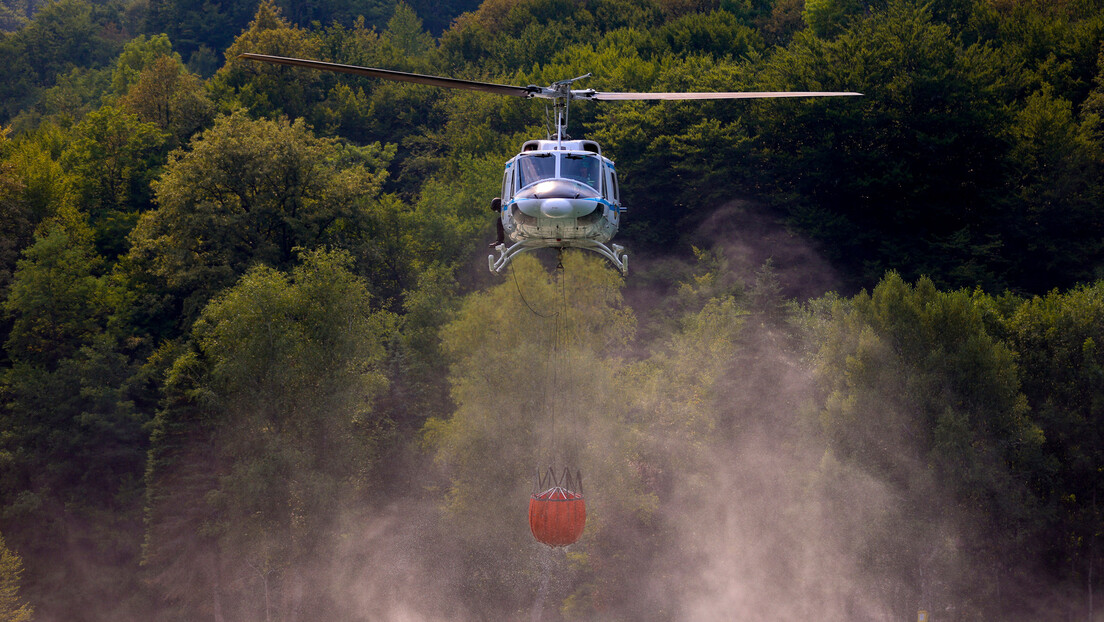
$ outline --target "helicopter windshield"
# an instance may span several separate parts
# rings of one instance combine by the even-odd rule
[[[518,166],[519,180],[519,186],[523,188],[533,183],[541,180],[555,177],[555,160],[549,152],[543,154],[525,155],[519,158]]]
[[[561,177],[577,180],[593,188],[598,190],[601,168],[597,156],[576,154],[565,154],[561,163]]]

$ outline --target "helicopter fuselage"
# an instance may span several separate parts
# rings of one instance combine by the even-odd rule
[[[531,140],[524,143],[520,153],[506,163],[503,178],[499,217],[505,234],[505,243],[499,246],[500,258],[489,257],[489,267],[496,272],[501,272],[516,254],[535,248],[581,248],[598,252],[615,264],[623,273],[627,270],[627,258],[619,245],[606,246],[617,232],[624,209],[620,202],[615,163],[602,155],[600,147],[596,142],[588,140]]]

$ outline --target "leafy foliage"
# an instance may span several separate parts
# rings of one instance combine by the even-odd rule
[[[1077,619],[1099,589],[1101,358],[1104,170],[1104,13],[1098,0],[1050,3],[995,0],[502,0],[212,3],[18,0],[0,3],[0,181],[0,342],[0,528],[27,568],[0,545],[0,611],[53,619],[279,619],[522,618],[533,598],[565,619],[711,619],[754,607],[764,618],[904,619],[921,602],[972,619]],[[525,254],[504,283],[478,277],[503,161],[544,129],[535,102],[241,61],[239,52],[267,53],[514,84],[544,84],[593,72],[579,87],[611,91],[849,90],[862,98],[725,102],[581,102],[571,108],[573,132],[599,140],[617,168],[629,217],[621,232],[642,267],[626,282],[591,256],[565,253],[562,272]],[[538,551],[517,515],[533,469],[551,464],[584,470],[590,523],[568,555]],[[820,264],[796,287],[787,247],[809,241]],[[430,578],[444,605],[414,604],[421,585],[407,576]],[[794,303],[785,296],[832,287],[843,292]],[[787,231],[760,237],[762,220]],[[777,585],[802,586],[797,602]],[[807,284],[831,271],[839,281]]]
[[[0,537],[0,618],[7,622],[28,622],[33,614],[33,608],[27,604],[20,602],[19,590],[22,571],[22,561],[18,554],[10,550]]]
[[[111,106],[105,106],[91,113],[74,128],[79,138],[71,142],[61,158],[61,164],[70,174],[71,191],[73,199],[89,217],[98,251],[111,259],[125,253],[128,247],[127,238],[140,213],[149,209],[151,201],[150,182],[160,172],[159,167],[164,158],[163,146],[167,137],[153,124],[141,122],[137,116]]]
[[[108,64],[120,49],[107,27],[110,22],[118,23],[118,7],[113,5],[98,6],[79,0],[63,0],[48,4],[35,14],[33,19],[23,28],[0,39],[0,52],[7,61],[0,70],[0,120],[6,120],[34,101],[40,89],[51,86],[63,75],[75,68],[93,68]]]
[[[136,561],[137,543],[123,538],[113,543],[114,535],[140,525],[137,482],[143,466],[146,443],[140,386],[136,386],[137,366],[108,326],[108,317],[121,303],[122,292],[102,272],[103,262],[93,251],[89,230],[55,224],[23,254],[4,307],[14,320],[5,346],[13,362],[3,373],[3,446],[6,457],[3,471],[6,532],[28,556],[28,568],[35,581],[32,592],[38,600],[45,594],[66,594],[62,587],[80,579],[80,568],[104,568]],[[101,593],[113,597],[118,615],[128,615],[126,594],[133,591],[136,577],[109,575],[100,583]],[[83,607],[78,596],[52,598],[37,607],[47,615],[73,616]],[[114,534],[106,541],[98,530],[108,528]]]
[[[1048,459],[1031,478],[1039,496],[1049,504],[1056,516],[1048,526],[1046,559],[1056,573],[1070,573],[1070,579],[1085,581],[1095,561],[1092,547],[1100,517],[1096,500],[1099,492],[1099,472],[1104,461],[1103,444],[1099,433],[1102,403],[1100,376],[1104,362],[1098,347],[1104,325],[1101,287],[1098,283],[1091,286],[1082,286],[1063,294],[1056,292],[1024,302],[1003,316],[1002,328],[1008,331],[1009,340],[1020,354],[1024,393],[1033,408],[1034,418],[1046,432],[1045,448]]]
[[[315,607],[330,608],[324,584],[314,583],[296,570],[322,550],[333,550],[340,542],[332,535],[354,501],[359,503],[370,486],[379,444],[387,438],[387,421],[367,407],[386,382],[378,370],[390,321],[386,315],[370,312],[366,285],[351,272],[348,254],[320,251],[308,254],[290,276],[263,265],[249,271],[231,288],[205,308],[192,333],[193,349],[177,357],[170,375],[171,403],[157,416],[148,481],[152,522],[144,554],[158,592],[170,602],[184,599],[185,610],[223,611],[238,615],[283,617],[292,606],[292,594],[304,594]],[[202,544],[181,559],[176,542],[195,537]],[[215,591],[214,602],[202,603],[191,599]],[[206,568],[214,574],[194,572]]]
[[[387,156],[377,147],[346,158],[336,142],[315,138],[301,121],[253,121],[241,112],[225,117],[193,140],[191,151],[175,153],[168,162],[165,173],[154,185],[158,208],[141,216],[135,231],[131,253],[135,261],[142,262],[180,302],[186,316],[193,316],[215,293],[231,284],[255,262],[281,268],[291,266],[297,248],[314,248],[335,241],[341,229],[359,230],[366,218],[364,202],[378,192]]]

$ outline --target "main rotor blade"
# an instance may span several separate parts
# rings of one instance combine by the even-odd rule
[[[726,99],[779,98],[858,96],[863,94],[855,92],[811,92],[787,91],[785,92],[694,92],[680,93],[676,92],[650,93],[615,92],[595,92],[591,95],[581,94],[582,98],[607,101],[624,100],[693,100]]]
[[[471,90],[520,97],[531,97],[541,89],[534,87],[523,87],[473,81],[389,70],[341,64],[314,60],[283,57],[249,53],[242,53],[239,58],[276,64],[303,67],[372,77],[405,82],[424,84],[441,87]]]

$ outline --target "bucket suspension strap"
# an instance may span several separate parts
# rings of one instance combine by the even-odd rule
[[[556,470],[550,466],[543,472],[538,470],[536,476],[536,489],[538,493],[553,488],[561,488],[582,495],[583,489],[581,471],[576,470],[573,475],[570,469],[565,467],[561,473],[557,474]]]

